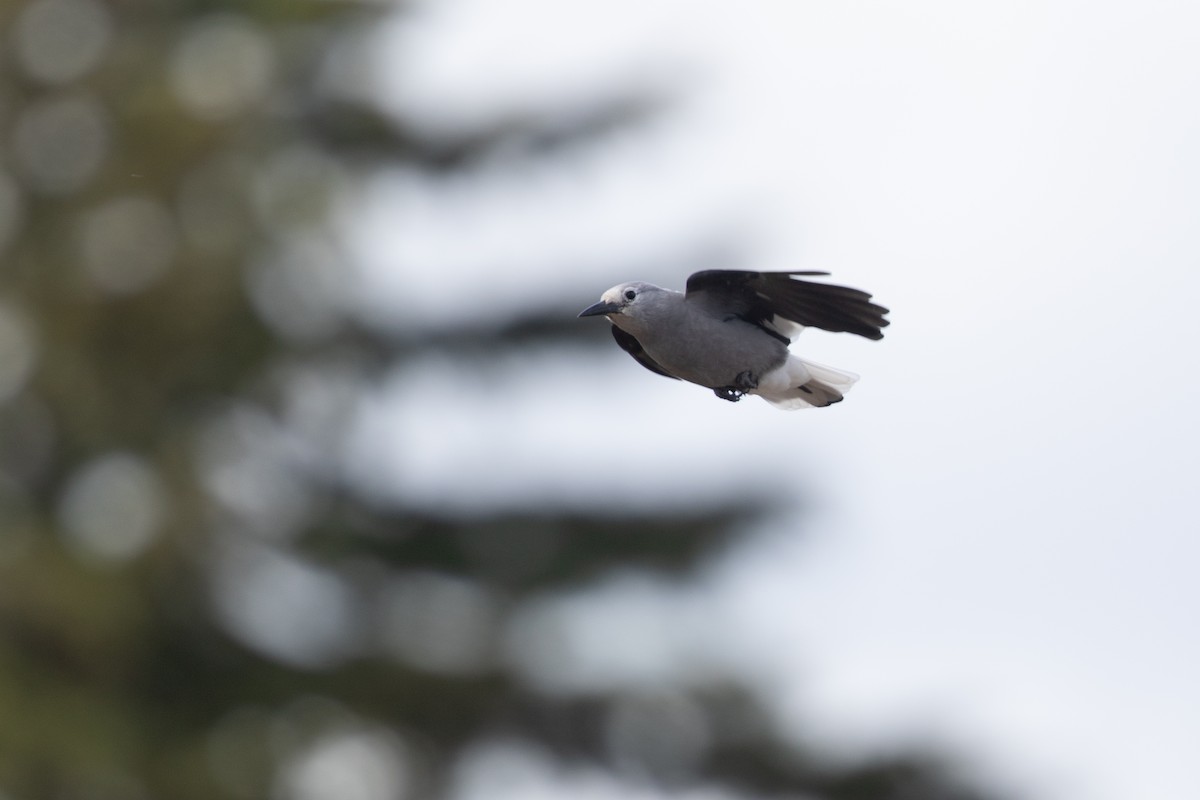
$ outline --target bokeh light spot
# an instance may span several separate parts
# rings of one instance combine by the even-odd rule
[[[111,453],[85,464],[71,479],[60,502],[59,517],[67,540],[81,555],[100,562],[116,562],[128,560],[142,552],[158,533],[166,512],[166,500],[164,488],[154,471],[141,459],[128,453]]]
[[[93,69],[105,55],[112,37],[112,20],[105,6],[93,0],[37,0],[25,8],[16,21],[14,49],[19,62],[28,75],[46,83],[65,83],[81,77]]]
[[[347,298],[345,258],[327,238],[314,235],[298,235],[255,265],[247,274],[249,295],[261,318],[281,335],[299,342],[309,342],[328,337],[335,333],[343,321]]]
[[[17,166],[30,188],[50,195],[67,195],[77,190],[93,177],[103,162],[109,149],[109,122],[105,110],[95,98],[86,95],[54,98],[31,104],[17,119],[13,136],[13,147]]]
[[[240,407],[212,420],[203,430],[197,442],[196,459],[204,486],[221,509],[245,529],[263,537],[286,538],[299,531],[314,512],[318,499],[291,464],[288,439],[268,415],[252,407]]]
[[[495,600],[476,583],[459,578],[433,573],[418,573],[400,577],[385,591],[381,611],[385,646],[399,659],[414,667],[436,672],[468,674],[492,667],[493,635],[498,615]]]
[[[110,199],[87,215],[81,226],[81,242],[83,261],[88,275],[97,287],[112,294],[131,294],[148,287],[165,273],[176,252],[177,240],[174,218],[162,204],[148,197],[128,196]]]
[[[282,772],[277,796],[289,800],[398,800],[408,795],[409,778],[405,748],[398,738],[387,730],[372,727],[361,730],[334,731],[327,733],[293,759]]]
[[[309,147],[293,146],[274,154],[255,173],[254,198],[258,214],[267,226],[283,233],[316,225],[328,217],[329,208],[343,182],[342,171],[331,158]]]
[[[221,121],[262,100],[270,89],[274,71],[274,54],[267,38],[245,18],[231,14],[213,17],[197,24],[188,32],[173,55],[170,76],[175,94],[192,116],[207,121]]]
[[[214,585],[214,598],[216,607],[228,630],[248,646],[273,658],[292,665],[312,668],[330,665],[348,656],[358,648],[362,610],[351,588],[334,573],[306,562],[287,553],[247,539],[230,538],[218,552]]]

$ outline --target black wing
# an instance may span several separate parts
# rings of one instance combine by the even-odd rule
[[[615,325],[611,325],[612,334],[619,346],[631,355],[639,363],[651,371],[669,378],[676,379],[645,352],[640,343],[633,335],[621,329]]]
[[[858,289],[797,279],[792,276],[815,276],[829,274],[824,272],[761,272],[721,270],[708,270],[695,273],[687,280],[686,293],[687,299],[696,299],[723,313],[730,313],[763,327],[776,315],[799,324],[836,332],[848,332],[876,340],[883,338],[882,328],[890,323],[884,316],[889,310],[871,302],[871,295]]]

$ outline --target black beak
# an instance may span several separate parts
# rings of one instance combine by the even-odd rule
[[[583,310],[577,317],[582,317],[602,315],[606,315],[620,312],[622,307],[617,304],[605,301],[601,301]]]

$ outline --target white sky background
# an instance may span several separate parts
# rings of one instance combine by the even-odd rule
[[[809,331],[793,349],[864,377],[841,406],[786,414],[752,398],[736,405],[647,373],[616,349],[602,362],[580,365],[575,352],[538,352],[475,377],[433,362],[400,376],[367,417],[363,469],[412,502],[486,506],[546,497],[593,505],[601,489],[616,503],[686,502],[699,492],[740,493],[755,481],[804,486],[820,509],[801,521],[805,538],[781,524],[758,548],[714,570],[700,592],[627,604],[625,622],[688,609],[729,635],[774,688],[798,723],[855,749],[914,735],[949,744],[1004,781],[1041,797],[1099,800],[1194,798],[1200,693],[1197,407],[1200,397],[1193,315],[1200,284],[1200,10],[1193,2],[769,2],[438,0],[413,23],[379,34],[388,101],[446,130],[516,108],[548,107],[580,90],[620,84],[631,75],[684,88],[679,108],[643,132],[559,166],[445,188],[402,174],[382,175],[352,216],[373,312],[419,327],[508,304],[561,305],[572,315],[615,282],[638,278],[681,288],[686,274],[610,274],[614,266],[715,224],[749,236],[760,269],[826,269],[892,308],[894,322],[882,343]],[[614,674],[643,667],[636,653],[615,653],[586,605],[568,611]],[[663,648],[690,660],[705,634]]]

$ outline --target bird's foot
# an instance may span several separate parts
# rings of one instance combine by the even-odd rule
[[[749,392],[758,387],[758,379],[749,371],[743,371],[736,376],[732,385],[712,389],[719,398],[732,402],[737,402]]]
[[[734,386],[744,393],[757,388],[759,384],[758,379],[749,371],[744,371],[735,376]]]

